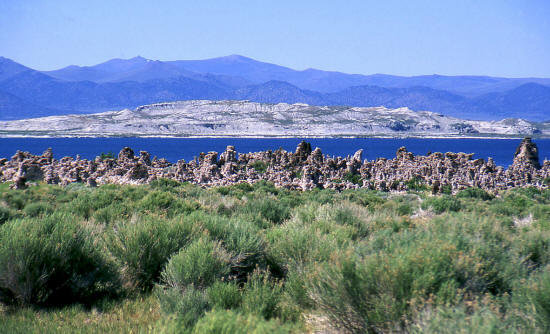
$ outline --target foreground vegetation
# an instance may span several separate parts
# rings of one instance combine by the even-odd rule
[[[550,190],[513,189],[496,197],[479,189],[467,189],[456,194],[435,197],[421,187],[407,195],[358,190],[338,192],[322,190],[303,192],[280,189],[264,182],[208,189],[161,179],[147,186],[106,185],[92,189],[76,183],[65,188],[40,184],[21,191],[9,190],[9,184],[0,184],[0,332],[13,333],[103,332],[124,333],[310,333],[320,330],[359,333],[546,333],[550,331]]]

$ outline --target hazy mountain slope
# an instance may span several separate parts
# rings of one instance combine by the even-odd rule
[[[39,72],[24,72],[0,83],[0,89],[19,97],[34,104],[58,109],[87,112],[119,109],[129,107],[133,108],[139,105],[172,100],[197,99],[221,99],[228,98],[230,93],[225,88],[205,82],[182,77],[159,80],[151,80],[141,83],[132,81],[103,83],[99,84],[89,81],[81,81],[75,82],[58,80]]]
[[[484,119],[488,119],[487,115],[500,115],[503,117],[521,117],[539,121],[545,121],[550,120],[550,87],[534,83],[528,83],[509,91],[502,93],[491,93],[468,101],[464,109],[472,115],[481,115]]]
[[[10,59],[6,58],[0,56],[0,81],[6,80],[7,79],[22,72],[27,71],[32,71],[31,69],[20,64]]]
[[[368,84],[391,88],[405,88],[418,86],[422,86],[440,90],[445,90],[460,95],[470,97],[480,96],[492,92],[504,92],[518,87],[526,83],[532,82],[550,86],[550,79],[540,78],[505,78],[482,76],[456,76],[428,75],[405,77],[378,74],[369,76]]]
[[[62,111],[41,107],[27,102],[13,95],[6,92],[0,91],[0,120],[12,120],[26,118],[31,118],[63,114]]]
[[[105,82],[110,82],[133,81],[142,82],[154,79],[163,79],[191,75],[193,73],[164,62],[148,60],[142,57],[137,57],[129,59],[114,59],[97,65],[81,67],[73,65],[65,68],[53,71],[45,71],[43,73],[55,78],[67,81],[91,81],[100,83]]]
[[[330,104],[324,94],[311,91],[303,90],[286,82],[278,81],[270,81],[263,84],[246,87],[235,91],[233,98],[237,100],[247,100],[264,103],[277,103],[281,102],[290,103],[304,103],[318,105],[326,105]]]
[[[240,76],[253,83],[261,83],[269,81],[285,81],[303,89],[324,92],[336,92],[354,86],[371,85],[390,88],[408,88],[418,86],[423,86],[435,89],[442,90],[471,97],[478,96],[491,92],[501,92],[513,89],[525,83],[534,82],[550,86],[550,79],[542,78],[523,78],[515,79],[481,76],[454,76],[428,75],[407,77],[379,74],[370,75],[348,74],[339,72],[310,69],[299,71],[237,55],[201,60],[192,60],[170,61],[166,62],[191,71],[205,73],[212,73],[236,76]]]

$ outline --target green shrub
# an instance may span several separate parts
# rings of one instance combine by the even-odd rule
[[[279,309],[278,305],[282,295],[282,287],[281,283],[272,280],[270,276],[267,272],[258,271],[254,271],[249,277],[248,281],[245,285],[242,301],[242,308],[245,312],[262,316],[266,319],[269,319],[277,316]]]
[[[82,217],[88,219],[93,215],[95,211],[113,205],[119,205],[125,200],[124,196],[120,193],[119,188],[115,188],[110,185],[104,185],[96,189],[90,189],[86,188],[78,191],[78,195],[70,202],[67,204],[69,211]]]
[[[45,214],[50,214],[54,211],[53,207],[49,204],[44,202],[33,202],[35,203],[30,203],[25,206],[23,210],[24,214],[27,216],[32,217],[36,217]]]
[[[309,296],[306,284],[307,278],[314,271],[315,265],[314,263],[310,263],[302,266],[291,266],[286,274],[284,286],[284,293],[286,298],[292,300],[292,302],[301,311],[312,308],[316,306]]]
[[[508,216],[518,216],[524,214],[529,208],[535,204],[534,202],[525,196],[517,192],[512,191],[508,191],[499,199],[495,200],[491,202],[490,210],[496,213]]]
[[[520,282],[522,283],[514,292],[513,297],[516,303],[516,307],[521,309],[528,314],[529,319],[534,319],[537,327],[541,333],[546,333],[550,332],[550,267],[545,267],[540,272],[533,274],[527,282]]]
[[[525,228],[519,231],[513,240],[514,251],[517,252],[517,256],[521,257],[529,269],[536,269],[550,264],[550,231],[547,230],[541,231],[537,229],[529,228],[531,229]]]
[[[126,281],[132,286],[142,290],[150,289],[158,279],[162,270],[170,257],[188,243],[193,233],[193,227],[184,220],[174,220],[170,221],[162,219],[144,218],[118,224],[109,237],[109,246],[112,252],[121,264]]]
[[[451,185],[447,184],[443,185],[440,188],[441,193],[447,195],[451,195],[452,193],[452,189]]]
[[[205,291],[208,297],[209,304],[214,308],[230,309],[239,307],[241,303],[242,299],[241,291],[237,285],[233,283],[229,282],[216,282]]]
[[[267,164],[263,161],[259,160],[255,160],[251,165],[251,167],[255,169],[255,171],[261,174],[265,173],[267,169]]]
[[[6,222],[14,217],[15,217],[15,213],[11,210],[8,208],[7,208],[0,206],[0,225],[4,224]]]
[[[275,320],[266,320],[254,315],[244,315],[228,310],[215,310],[208,313],[198,321],[192,333],[229,334],[278,334],[293,333],[297,332],[297,327],[290,324],[283,324]]]
[[[162,274],[162,280],[165,285],[169,287],[174,287],[183,290],[190,285],[200,289],[208,287],[228,274],[230,270],[230,256],[219,243],[204,238],[200,238],[187,246],[171,257]]]
[[[461,202],[456,198],[452,196],[446,195],[437,196],[431,197],[425,200],[422,205],[424,209],[431,207],[435,213],[440,214],[444,212],[456,212],[461,210],[462,206]]]
[[[550,205],[546,204],[536,204],[532,209],[533,218],[539,220],[543,221],[550,222]]]
[[[292,221],[284,225],[268,231],[267,238],[269,242],[268,254],[271,263],[276,266],[286,271],[291,267],[301,267],[310,262],[321,261],[325,261],[329,259],[331,252],[338,248],[338,244],[333,236],[322,233],[316,224],[306,225],[296,221]]]
[[[153,191],[148,194],[138,203],[138,207],[146,212],[159,213],[166,213],[171,216],[182,213],[189,213],[198,209],[199,205],[197,202],[188,200],[180,200],[172,194],[168,192],[158,191]]]
[[[425,181],[422,177],[418,176],[416,176],[405,182],[405,186],[406,186],[408,190],[417,191],[421,191],[428,190],[428,186],[427,186]]]
[[[113,152],[109,152],[105,153],[106,152],[102,152],[98,157],[101,159],[99,160],[115,159],[115,154]]]
[[[232,254],[231,265],[231,276],[239,281],[244,281],[249,273],[257,267],[265,267],[265,243],[262,237],[259,233],[258,227],[252,223],[239,218],[231,219],[219,216],[207,214],[203,212],[195,212],[184,218],[191,224],[202,226],[211,237],[223,244],[224,248],[228,250]]]
[[[2,198],[5,202],[10,208],[18,210],[22,210],[26,204],[30,200],[26,194],[27,193],[21,192],[10,191],[3,193],[3,194]]]
[[[346,190],[342,192],[342,197],[347,200],[369,208],[373,209],[386,201],[379,192],[373,191],[371,190],[359,189],[357,190]],[[334,197],[334,195],[331,196]]]
[[[210,308],[207,297],[204,291],[196,289],[192,286],[189,286],[184,289],[172,288],[163,289],[159,287],[155,290],[158,299],[164,314],[171,315],[171,318],[158,332],[171,333],[190,333],[197,320],[203,316]]]
[[[475,187],[471,187],[460,191],[456,194],[457,197],[462,198],[470,198],[483,200],[486,201],[491,200],[495,197],[493,195],[488,193],[484,190],[480,188]]]
[[[501,251],[512,246],[504,241],[503,231],[495,221],[471,216],[459,218],[449,218],[433,221],[427,226],[410,231],[404,230],[397,233],[389,233],[386,229],[374,234],[366,244],[352,252],[347,252],[318,267],[316,274],[309,277],[307,283],[309,294],[316,304],[332,321],[351,331],[387,331],[394,326],[400,326],[411,317],[411,308],[427,302],[437,305],[454,305],[467,296],[489,294],[498,296],[511,293],[513,279],[526,275],[520,257],[513,257],[513,253]]]
[[[181,185],[181,183],[175,180],[171,179],[164,178],[160,178],[154,180],[149,183],[150,187],[154,189],[167,190],[174,188],[175,188]]]
[[[362,178],[360,174],[358,174],[346,173],[345,175],[344,173],[343,180],[344,180],[357,185],[361,185],[362,183]]]
[[[510,190],[510,193],[521,195],[527,197],[528,199],[535,200],[543,203],[544,199],[542,190],[531,186],[532,187],[520,188],[514,188]]]
[[[118,283],[115,267],[109,261],[96,236],[83,226],[72,216],[57,214],[40,219],[30,219],[16,220],[4,225],[0,228],[0,300],[8,304],[61,305],[73,302],[87,303],[101,295],[115,291]]]
[[[131,214],[132,214],[133,210],[127,203],[116,203],[105,207],[97,209],[91,216],[95,222],[101,223],[107,225],[117,221],[129,219]]]
[[[259,199],[248,201],[243,208],[244,212],[254,215],[258,215],[262,217],[272,223],[278,224],[282,222],[290,217],[290,208],[274,198],[267,198],[263,199]]]
[[[147,195],[140,201],[139,206],[144,209],[153,212],[157,210],[167,210],[172,207],[177,200],[173,195],[167,192],[161,191],[153,191]]]
[[[440,334],[473,333],[482,334],[489,333],[517,333],[517,328],[507,328],[506,323],[492,310],[486,307],[470,311],[465,306],[459,306],[455,307],[441,307],[424,311],[408,329],[408,333],[429,334]]]

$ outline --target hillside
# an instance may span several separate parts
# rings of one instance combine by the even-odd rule
[[[425,111],[416,112],[406,108],[389,109],[384,107],[346,107],[312,106],[305,104],[288,104],[284,103],[272,104],[243,101],[219,101],[195,100],[147,105],[132,110],[126,109],[119,111],[85,115],[73,115],[0,122],[0,135],[7,136],[175,136],[183,137],[190,136],[406,136],[413,137],[434,136],[438,137],[457,136],[511,136],[518,137],[526,135],[550,136],[550,124],[530,122],[520,119],[507,119],[499,121],[469,121]]]

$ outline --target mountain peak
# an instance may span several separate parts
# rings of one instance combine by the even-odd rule
[[[132,58],[128,59],[128,61],[140,62],[144,62],[153,61],[151,60],[143,57],[139,55],[137,56],[136,56]]]
[[[223,56],[218,58],[214,58],[214,59],[223,60],[229,62],[255,62],[257,61],[251,58],[236,54],[231,54],[233,55]]]

